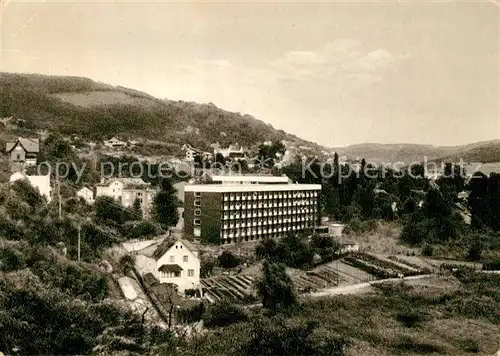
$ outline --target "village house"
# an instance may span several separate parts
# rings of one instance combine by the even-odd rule
[[[77,192],[77,196],[83,198],[88,204],[92,204],[95,202],[94,195],[94,191],[91,189],[87,187],[83,187]]]
[[[143,277],[151,273],[160,283],[165,283],[170,285],[180,293],[182,293],[187,289],[197,289],[200,285],[200,261],[197,249],[191,242],[181,239],[173,239],[166,237],[160,245],[152,244],[147,245],[146,241],[139,247],[140,242],[136,243],[137,246],[133,247],[127,246],[127,250],[132,251],[135,255],[135,262],[137,270]]]
[[[46,198],[49,203],[51,200],[51,193],[52,191],[51,186],[50,175],[34,175],[30,176],[19,172],[15,172],[10,178],[10,183],[20,180],[27,180],[34,188],[38,190],[40,194]]]
[[[156,261],[156,268],[155,275],[161,283],[172,283],[176,285],[179,292],[183,292],[187,289],[194,289],[199,287],[200,283],[200,262],[197,250],[188,240],[180,240],[170,241],[159,246],[157,250],[153,253],[153,257]]]
[[[241,146],[240,146],[236,144],[235,145],[231,145],[230,144],[228,148],[221,148],[220,145],[214,145],[214,154],[213,152],[214,158],[217,154],[221,154],[224,158],[237,159],[246,159],[247,155],[247,150]]]
[[[141,209],[145,217],[149,216],[152,203],[156,190],[152,188],[151,184],[145,182],[140,178],[114,178],[107,181],[103,181],[96,185],[96,198],[104,196],[111,197],[121,203],[125,207],[131,207],[137,199],[141,205]]]
[[[127,146],[127,143],[118,139],[115,137],[114,137],[109,140],[104,141],[104,146],[111,148],[119,148]]]
[[[39,153],[39,139],[31,139],[23,138],[19,137],[15,142],[8,142],[6,145],[6,151],[10,158],[11,162],[18,164],[30,166],[31,165],[36,165]]]

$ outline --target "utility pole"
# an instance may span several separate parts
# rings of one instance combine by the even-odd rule
[[[60,220],[62,217],[62,206],[60,190],[60,181],[59,179],[57,180],[58,186],[58,201],[59,215]]]
[[[81,242],[81,224],[79,221],[78,226],[78,262],[80,262],[80,258]]]

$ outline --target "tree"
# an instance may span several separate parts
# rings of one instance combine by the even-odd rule
[[[215,156],[215,162],[220,164],[224,166],[226,165],[226,159],[221,153],[217,153]]]
[[[119,264],[121,268],[123,273],[126,275],[133,269],[135,264],[135,260],[133,256],[127,254],[127,255],[122,256],[119,261]]]
[[[97,220],[103,222],[107,222],[116,224],[121,225],[128,221],[136,220],[137,218],[131,209],[126,208],[122,206],[111,197],[98,197],[94,203],[94,207],[96,215]]]
[[[205,327],[210,328],[219,327],[223,327],[228,326],[235,323],[246,321],[248,320],[247,314],[245,312],[242,308],[238,306],[225,301],[221,301],[208,307],[203,314],[202,319]]]
[[[257,284],[257,288],[262,300],[262,305],[271,311],[276,312],[289,310],[297,305],[297,298],[293,282],[286,272],[285,266],[282,264],[271,263],[266,260],[263,265],[262,270],[262,279]]]
[[[155,197],[153,201],[152,214],[155,220],[161,224],[165,226],[175,226],[179,219],[178,207],[181,206],[176,194],[176,190],[173,186],[170,180],[163,179],[161,185],[161,190]]]
[[[218,257],[219,263],[219,265],[223,268],[227,268],[225,269],[237,267],[240,263],[240,262],[239,258],[229,251],[225,251]]]
[[[137,215],[137,219],[142,219],[143,215],[143,213],[141,203],[139,199],[135,199],[134,203],[132,207],[132,212],[136,217]]]

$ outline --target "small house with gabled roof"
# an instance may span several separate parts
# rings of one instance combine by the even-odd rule
[[[156,262],[156,269],[153,273],[160,283],[171,283],[177,286],[178,291],[182,293],[184,290],[198,288],[200,284],[200,261],[196,247],[189,241],[181,239],[173,239],[167,238],[164,242],[157,247],[152,256]]]
[[[11,161],[15,163],[19,163],[29,165],[36,165],[39,153],[40,146],[39,143],[39,139],[29,139],[20,137],[14,142],[8,142],[6,145],[6,151],[9,156]]]

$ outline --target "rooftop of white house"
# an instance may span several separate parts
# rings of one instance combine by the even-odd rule
[[[317,184],[269,184],[247,185],[238,185],[216,184],[193,184],[191,185],[187,185],[183,188],[185,192],[218,192],[222,193],[229,192],[248,192],[271,191],[302,191],[306,190],[315,191],[321,190],[321,185]]]

